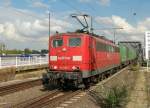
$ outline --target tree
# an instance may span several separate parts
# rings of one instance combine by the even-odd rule
[[[47,54],[48,52],[48,50],[46,49],[41,49],[41,54]]]
[[[0,52],[1,56],[5,51],[6,49],[6,45],[4,43],[0,43]]]
[[[32,52],[29,48],[25,48],[24,50],[24,54],[31,54]]]
[[[36,50],[32,50],[32,54],[40,54],[40,51]]]

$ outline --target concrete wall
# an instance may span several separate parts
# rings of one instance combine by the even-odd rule
[[[33,74],[33,70],[39,70],[37,71],[44,69],[45,69],[49,66],[46,64],[42,65],[38,65],[28,66],[22,66],[15,68],[17,67],[4,68],[0,69],[0,82],[12,80],[16,78],[16,75],[20,74],[24,74],[24,76],[27,72],[29,74],[31,71]],[[34,76],[36,74],[35,72]]]

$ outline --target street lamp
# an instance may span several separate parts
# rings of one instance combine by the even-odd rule
[[[116,43],[116,30],[120,29],[124,29],[121,27],[119,28],[112,28],[114,32],[114,43]]]
[[[116,30],[121,29],[125,29],[122,27],[115,27],[113,28],[106,28],[94,29],[95,30],[113,30],[114,32],[113,37],[114,39],[113,40],[115,44],[116,42],[115,43],[116,39]]]
[[[50,10],[49,13],[49,37],[50,35],[50,28],[51,30],[50,25],[50,19],[51,21]]]

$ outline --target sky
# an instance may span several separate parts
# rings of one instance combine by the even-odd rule
[[[49,26],[48,14],[50,11],[51,19],[51,36],[57,31],[61,33],[70,31],[71,32],[76,30],[82,28],[78,22],[69,15],[74,14],[87,14],[92,16],[93,22],[93,27],[98,30],[93,31],[98,34],[106,37],[109,39],[113,40],[114,32],[115,30],[116,41],[139,41],[144,42],[144,37],[145,31],[149,31],[150,27],[150,0],[0,0],[0,42],[5,43],[8,49],[23,49],[27,48],[39,50],[45,48],[43,49],[48,49],[48,35],[49,31],[48,24]],[[111,28],[124,28],[122,29],[113,29]]]

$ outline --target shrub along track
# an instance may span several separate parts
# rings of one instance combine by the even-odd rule
[[[132,73],[130,67],[125,67],[127,68],[124,68],[118,72],[114,74],[105,80],[102,81],[95,86],[92,87],[88,93],[90,96],[92,101],[96,104],[102,108],[117,108],[115,107],[119,108],[125,105],[126,103],[126,99],[128,92],[129,89],[131,89],[133,84],[134,84],[135,80],[135,76],[136,72],[132,71]]]
[[[13,106],[10,107],[15,108],[30,108],[28,107],[33,108],[43,108],[41,107],[48,108],[53,108],[58,106],[63,102],[80,93],[84,91],[79,90],[73,91],[64,91],[54,90],[52,91],[48,92],[50,93],[45,93],[45,94],[38,97],[36,97],[32,99],[27,100],[23,102],[17,104]]]
[[[150,108],[150,70],[149,72],[145,72],[146,82],[146,86],[148,97],[147,95],[148,99],[148,108]]]
[[[17,83],[13,84],[5,85],[0,87],[0,96],[2,96],[12,93],[23,90],[27,89],[32,87],[41,85],[42,83],[41,79],[34,79],[36,80],[31,80]]]

